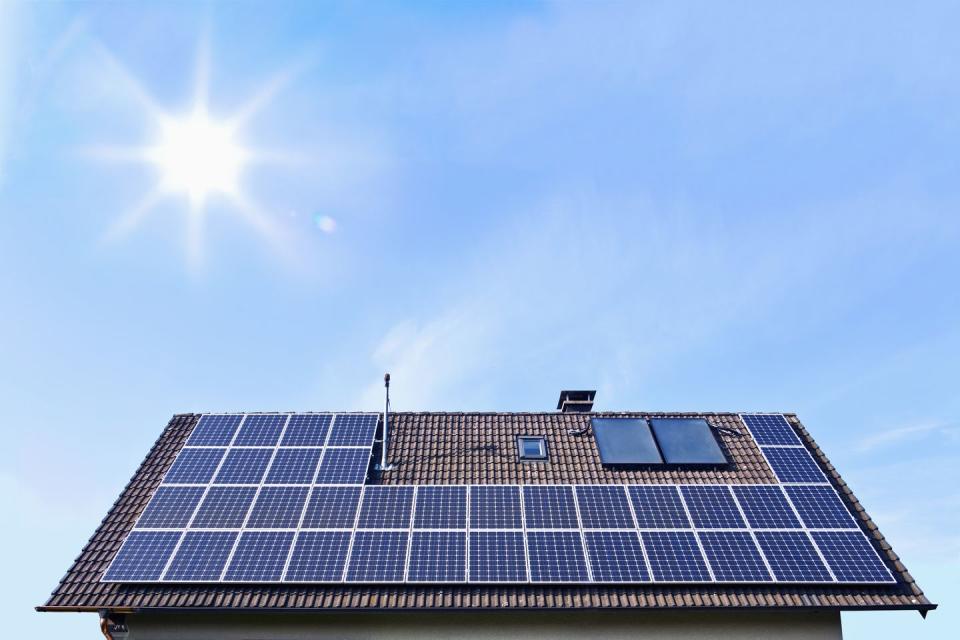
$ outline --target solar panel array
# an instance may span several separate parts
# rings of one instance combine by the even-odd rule
[[[896,581],[822,472],[811,482],[792,481],[805,449],[783,416],[742,416],[782,483],[769,485],[437,485],[403,486],[365,484],[378,417],[370,414],[204,415],[102,578],[104,582],[273,583],[701,583],[891,583]]]

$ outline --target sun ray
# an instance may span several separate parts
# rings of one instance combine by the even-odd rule
[[[272,102],[276,96],[302,74],[315,64],[315,55],[308,55],[286,69],[276,74],[258,91],[229,119],[230,125],[236,128],[240,128],[260,111]]]
[[[137,102],[154,118],[161,117],[164,113],[152,96],[122,63],[101,42],[95,42],[94,45],[99,54],[104,60],[112,73],[115,73]]]
[[[102,240],[107,243],[113,242],[127,235],[133,230],[138,227],[156,205],[160,202],[164,195],[160,188],[154,188],[146,193],[135,205],[113,222],[104,234]]]

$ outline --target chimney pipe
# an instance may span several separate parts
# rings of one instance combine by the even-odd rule
[[[382,472],[392,468],[387,461],[389,434],[389,417],[390,403],[389,396],[390,374],[386,372],[384,376],[385,392],[384,419],[382,444],[381,451],[381,460],[379,468]]]

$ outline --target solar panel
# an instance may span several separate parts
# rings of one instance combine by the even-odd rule
[[[225,529],[242,527],[255,497],[257,493],[256,487],[232,487],[214,486],[208,490],[195,515],[191,524],[191,528],[206,529]]]
[[[163,577],[164,581],[198,582],[219,580],[237,537],[237,532],[209,531],[190,531],[186,532]]]
[[[287,582],[338,582],[342,580],[351,538],[350,531],[301,531],[298,535],[284,579]]]
[[[826,479],[822,472],[804,447],[762,447],[763,452],[780,482],[788,483],[825,483]]]
[[[466,578],[466,531],[414,531],[412,535],[407,581],[412,582],[464,582]]]
[[[672,418],[664,419],[651,419],[650,424],[664,460],[668,464],[695,464],[718,465],[726,464],[727,460],[707,422],[702,419]]]
[[[310,484],[315,476],[322,452],[322,448],[279,448],[276,454],[264,481],[265,484]]]
[[[791,485],[785,487],[786,492],[803,522],[809,528],[856,528],[857,524],[832,487],[828,486]]]
[[[331,415],[317,414],[299,414],[291,416],[281,442],[281,446],[321,446],[325,444],[331,419]]]
[[[417,488],[414,528],[455,529],[461,529],[466,527],[467,513],[467,488],[463,486],[421,486]]]
[[[562,528],[575,529],[579,528],[573,494],[573,486],[549,485],[528,485],[523,487],[524,512],[526,527],[531,528],[562,529]]]
[[[335,528],[353,529],[360,500],[361,486],[319,486],[313,488],[300,528],[316,528],[320,529]]]
[[[691,526],[679,494],[677,487],[666,485],[635,485],[628,488],[639,528],[687,528]]]
[[[338,414],[334,422],[327,446],[361,446],[365,447],[372,446],[375,434],[379,416],[368,414],[364,415]]]
[[[275,446],[279,440],[284,425],[287,419],[287,415],[248,415],[242,425],[233,444],[235,446]]]
[[[275,529],[296,528],[302,515],[309,487],[265,487],[260,490],[245,526],[249,528],[270,528]]]
[[[215,484],[259,484],[261,481],[273,455],[275,449],[269,448],[245,448],[229,450],[214,479]]]
[[[235,432],[243,417],[242,415],[223,415],[212,414],[201,416],[193,431],[187,441],[186,446],[227,446],[232,442]]]
[[[280,580],[290,550],[294,535],[293,531],[247,531],[241,535],[224,577],[224,581],[235,582],[275,582]]]
[[[647,421],[642,419],[616,418],[591,418],[591,426],[603,464],[614,465],[663,464],[663,460],[654,439]]]
[[[782,529],[801,528],[798,520],[780,487],[769,485],[742,485],[731,487],[750,526],[754,528],[771,528]]]
[[[470,487],[470,528],[475,529],[522,529],[522,517],[520,491],[519,486],[501,485],[480,485]]]
[[[743,414],[741,417],[755,440],[760,445],[800,445],[801,441],[794,430],[782,414]]]
[[[695,528],[715,529],[720,528],[743,528],[747,527],[729,490],[726,486],[698,485],[681,487],[681,491]]]
[[[315,484],[362,484],[366,478],[371,456],[370,449],[362,448],[353,448],[331,449],[327,448],[320,463],[315,480]]]
[[[357,528],[365,529],[407,529],[410,525],[411,514],[414,491],[414,486],[367,486],[364,491],[361,502],[360,513],[357,523]]]
[[[894,579],[864,535],[860,532],[832,531],[812,531],[812,536],[838,581],[858,583],[894,582]]]
[[[170,528],[177,529],[186,527],[196,507],[199,503],[204,493],[204,487],[182,486],[160,486],[145,509],[138,522],[138,526],[144,528]]]
[[[584,535],[593,578],[596,582],[645,582],[650,580],[642,547],[638,533],[634,531],[586,531]]]
[[[106,571],[103,580],[109,582],[158,581],[182,534],[174,531],[133,531],[127,537],[118,553]]]
[[[711,578],[702,554],[693,533],[682,531],[643,531],[641,535],[654,580],[662,582],[710,582]]]
[[[788,582],[831,582],[832,578],[818,555],[806,533],[798,531],[761,531],[756,533],[757,541],[777,580]]]
[[[163,482],[167,484],[207,484],[213,476],[226,450],[222,448],[183,448],[174,463],[166,475]]]
[[[346,577],[348,582],[401,582],[404,578],[404,570],[409,534],[405,531],[355,531]]]
[[[765,582],[773,580],[753,538],[748,532],[732,531],[702,531],[697,534],[716,581],[727,582]]]
[[[471,582],[489,583],[504,582],[525,582],[527,578],[527,570],[523,531],[470,531],[469,578]]]
[[[623,528],[632,529],[636,526],[631,512],[627,494],[623,486],[617,485],[581,485],[576,487],[576,497],[583,528]]]
[[[589,578],[580,531],[529,531],[526,533],[530,568],[530,578],[532,582],[586,582]]]

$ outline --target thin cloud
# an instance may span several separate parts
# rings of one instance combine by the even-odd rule
[[[856,450],[860,453],[866,453],[881,448],[896,444],[909,439],[915,440],[933,435],[937,435],[950,438],[951,440],[960,439],[960,423],[929,422],[897,427],[878,432],[860,440],[855,446]]]

